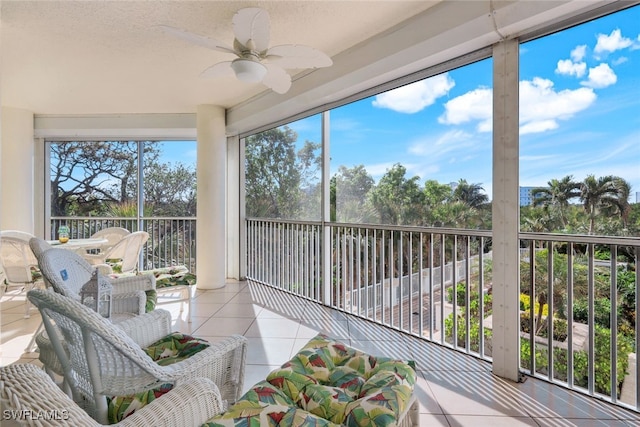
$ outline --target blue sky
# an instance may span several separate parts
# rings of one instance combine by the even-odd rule
[[[640,6],[520,45],[520,186],[545,186],[550,179],[572,175],[577,181],[589,176],[620,175],[631,183],[633,192],[640,191],[640,24]],[[480,183],[491,196],[491,146],[492,60],[488,59],[400,88],[331,111],[331,164],[332,174],[341,164],[350,167],[362,164],[377,181],[394,163],[404,164],[409,176],[418,175],[422,181],[433,179],[445,183],[466,179],[469,183]],[[319,141],[319,117],[315,116],[289,125],[299,133],[299,140]]]
[[[520,186],[545,186],[550,179],[572,175],[578,181],[590,174],[597,176],[618,175],[630,182],[633,192],[640,192],[640,24],[640,5],[524,44],[520,48]],[[406,166],[408,176],[418,175],[423,182],[431,178],[445,184],[464,179],[471,183],[479,183],[491,197],[492,165],[491,146],[492,60],[488,59],[373,97],[331,110],[331,170],[333,174],[341,164],[350,167],[362,164],[377,181],[395,162]],[[306,140],[320,142],[321,116],[317,115],[288,125],[298,133],[300,145]],[[195,143],[190,150],[180,146],[166,147],[169,161],[195,162]]]

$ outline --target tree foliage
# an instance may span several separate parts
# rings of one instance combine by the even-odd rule
[[[305,199],[316,199],[320,189],[312,182],[320,167],[321,157],[316,154],[320,144],[306,141],[300,150],[296,152],[297,133],[285,125],[284,127],[271,129],[246,138],[246,171],[245,175],[247,216],[258,217],[299,219],[315,219],[319,218],[319,200],[315,208],[317,212],[311,215],[317,218],[310,218],[305,213]],[[314,208],[306,204],[308,210]]]
[[[138,182],[137,174],[138,160],[138,141],[68,141],[51,144],[50,154],[51,162],[51,215],[56,216],[108,216],[118,212],[135,213],[137,209],[131,210],[131,206],[135,206],[137,200]],[[184,216],[195,215],[196,187],[195,169],[179,163],[175,165],[160,162],[161,150],[157,142],[147,141],[143,143],[144,173],[145,212],[161,216]]]
[[[376,186],[371,191],[369,196],[372,206],[377,210],[379,222],[386,224],[411,225],[421,225],[424,216],[425,196],[419,183],[420,179],[418,176],[406,177],[406,168],[400,164],[395,164],[391,169],[387,171]]]
[[[552,209],[559,219],[563,229],[567,224],[566,212],[569,206],[570,201],[580,196],[580,184],[573,181],[572,175],[568,175],[560,179],[553,179],[548,182],[548,187],[536,188],[532,190],[533,202],[533,206],[542,206],[546,209]]]
[[[341,165],[336,173],[332,176],[330,184],[331,214],[332,221],[349,222],[359,223],[362,222],[369,222],[371,218],[371,210],[367,202],[367,196],[376,183],[373,178],[366,170],[363,164],[349,168]]]

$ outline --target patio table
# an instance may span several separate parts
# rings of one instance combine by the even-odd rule
[[[81,239],[70,239],[67,243],[62,243],[57,240],[48,240],[47,242],[51,245],[55,247],[72,250],[85,249],[97,249],[108,242],[108,240],[103,238],[83,238]]]

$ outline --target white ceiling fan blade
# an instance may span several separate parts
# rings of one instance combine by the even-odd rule
[[[219,77],[228,76],[234,76],[235,74],[231,66],[232,61],[225,61],[216,64],[204,70],[200,75],[200,77],[205,78]]]
[[[318,68],[331,66],[333,62],[329,56],[322,52],[312,47],[301,45],[280,45],[272,47],[268,50],[266,60],[271,64],[277,65],[284,68]]]
[[[268,49],[270,41],[270,19],[267,11],[260,8],[246,8],[238,11],[233,17],[233,31],[238,42],[248,48],[262,53]],[[250,46],[250,40],[254,46]]]
[[[230,45],[212,38],[207,37],[192,33],[182,29],[164,25],[158,25],[159,28],[166,33],[174,36],[188,42],[207,48],[218,51],[237,54]]]
[[[291,78],[289,74],[287,74],[285,70],[277,66],[269,64],[264,64],[267,69],[267,73],[262,81],[263,84],[271,89],[275,92],[282,94],[287,92],[291,86]]]

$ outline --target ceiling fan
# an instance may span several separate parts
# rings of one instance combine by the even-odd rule
[[[312,47],[301,45],[281,45],[269,47],[270,39],[270,19],[267,11],[260,8],[244,8],[235,13],[232,20],[234,36],[233,47],[225,43],[212,38],[192,33],[182,29],[164,25],[158,26],[165,32],[191,43],[217,51],[234,54],[238,57],[231,61],[220,62],[206,69],[201,73],[201,77],[216,77],[234,74],[241,81],[253,83],[260,82],[278,93],[286,93],[291,85],[291,77],[284,69],[298,69],[328,67],[332,64],[332,60],[324,53]]]

